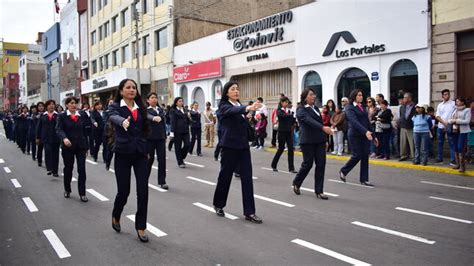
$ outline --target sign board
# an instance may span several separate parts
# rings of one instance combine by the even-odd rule
[[[180,83],[184,82],[217,77],[221,77],[223,72],[222,69],[222,62],[221,58],[212,60],[201,62],[194,64],[174,68],[173,78],[175,83]]]

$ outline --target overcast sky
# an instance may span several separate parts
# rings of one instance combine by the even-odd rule
[[[0,38],[3,38],[4,42],[29,43],[35,43],[37,36],[37,32],[45,32],[54,24],[56,15],[56,21],[59,21],[59,14],[56,14],[54,10],[54,0],[0,0]],[[63,7],[67,2],[67,0],[58,0],[60,7]]]

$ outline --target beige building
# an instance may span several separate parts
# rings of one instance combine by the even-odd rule
[[[448,88],[454,96],[462,96],[468,98],[474,98],[474,1],[470,0],[433,0],[431,8],[432,18],[432,101],[435,106],[441,101],[441,91]]]

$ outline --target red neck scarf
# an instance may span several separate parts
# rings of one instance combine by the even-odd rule
[[[49,121],[52,121],[53,119],[54,113],[48,113],[50,112],[47,113]]]
[[[79,117],[77,116],[79,115],[73,114],[75,115],[71,114],[70,117],[74,122],[77,122]]]
[[[132,117],[135,122],[137,121],[138,117],[138,109],[133,110],[127,106],[132,114]]]

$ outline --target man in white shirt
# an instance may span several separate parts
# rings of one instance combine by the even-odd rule
[[[450,152],[450,164],[455,165],[455,160],[454,145],[452,139],[452,134],[446,134],[446,130],[448,123],[448,119],[450,119],[452,115],[455,110],[455,102],[452,100],[450,100],[450,92],[447,88],[441,91],[443,101],[438,105],[436,113],[436,119],[439,123],[438,124],[437,134],[438,142],[438,157],[436,161],[438,163],[443,162],[443,155],[445,135],[447,135]]]
[[[268,119],[268,110],[265,104],[263,104],[263,99],[262,97],[258,97],[257,99],[257,103],[260,103],[262,107],[257,110],[256,109],[256,114],[258,114],[263,113]]]

